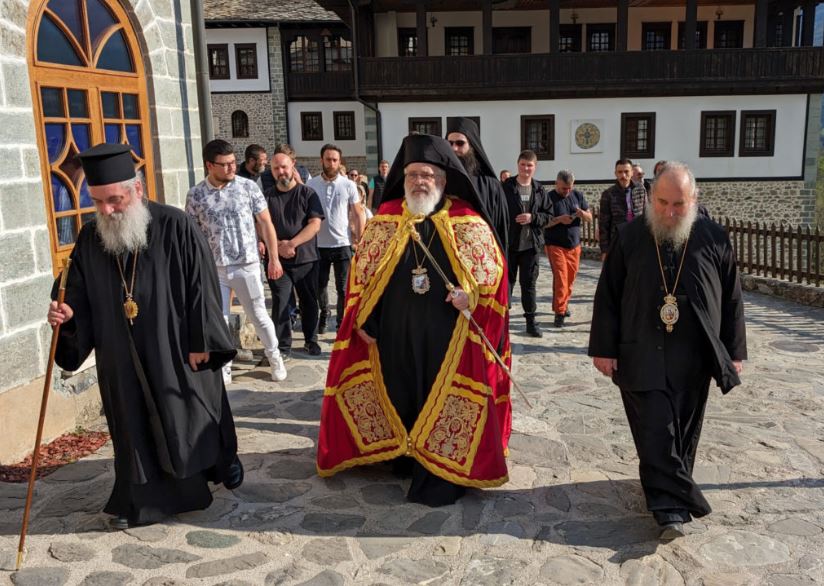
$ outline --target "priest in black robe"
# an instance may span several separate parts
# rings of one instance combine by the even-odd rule
[[[510,221],[506,196],[501,183],[485,152],[480,139],[480,131],[476,121],[465,117],[449,118],[446,137],[471,179],[477,193],[480,210],[487,218],[506,259],[508,253]]]
[[[661,540],[669,540],[684,535],[683,524],[712,511],[692,476],[710,383],[713,378],[724,394],[740,383],[742,362],[747,356],[743,301],[734,253],[724,228],[697,213],[696,185],[692,172],[683,163],[667,162],[657,177],[644,216],[622,226],[606,258],[596,291],[589,347],[595,367],[618,384],[640,462],[639,471],[647,507],[661,527]]]
[[[220,368],[236,354],[222,315],[218,281],[210,250],[201,232],[183,211],[145,199],[142,177],[137,175],[128,145],[102,144],[79,154],[97,215],[81,229],[73,251],[64,304],[51,303],[47,318],[52,325],[61,324],[55,363],[67,371],[77,370],[94,350],[101,397],[115,453],[115,484],[104,511],[115,516],[111,525],[120,528],[156,522],[169,515],[208,507],[212,501],[209,480],[235,489],[243,480],[234,424]]]

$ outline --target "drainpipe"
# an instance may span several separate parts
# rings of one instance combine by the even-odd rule
[[[193,47],[194,51],[201,137],[201,145],[203,146],[214,138],[213,131],[209,74],[204,15],[202,0],[190,0],[192,20]]]
[[[357,35],[356,10],[352,0],[348,0],[350,11],[353,52],[354,97],[354,99],[365,107],[373,111],[376,117],[376,127],[378,158],[378,162],[383,159],[382,147],[381,114],[376,104],[371,104],[362,99],[360,95],[359,86],[358,50]]]

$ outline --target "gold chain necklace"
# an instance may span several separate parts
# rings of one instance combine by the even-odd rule
[[[127,297],[123,304],[124,312],[131,325],[133,325],[133,321],[137,316],[139,312],[139,308],[133,296],[136,274],[136,270],[139,252],[135,250],[133,257],[133,263],[131,279],[131,284],[127,287],[123,269],[119,256],[115,256],[123,288]]]
[[[417,294],[423,295],[430,290],[430,281],[427,273],[427,269],[423,266],[423,261],[419,260],[416,247],[421,245],[413,238],[413,253],[415,258],[416,268],[412,270],[412,290]],[[433,241],[434,237],[437,233],[437,228],[433,225],[433,231],[426,249],[431,249],[431,245]]]
[[[666,279],[663,268],[659,245],[656,237],[654,236],[659,267],[665,292],[664,303],[660,310],[660,317],[662,321],[666,326],[667,333],[672,333],[674,324],[678,321],[680,316],[676,298],[674,294],[677,288],[686,255],[687,248],[689,239],[685,242],[680,263],[671,294],[668,288]]]

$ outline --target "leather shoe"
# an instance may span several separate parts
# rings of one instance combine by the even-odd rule
[[[235,455],[235,459],[228,469],[227,473],[227,477],[224,481],[224,486],[229,490],[237,489],[243,483],[244,477],[244,468],[239,458]]]
[[[662,526],[659,538],[662,541],[669,541],[686,536],[682,522],[671,522]]]
[[[567,318],[571,317],[571,312],[568,308],[563,315]]]
[[[554,326],[559,328],[564,326],[565,316],[564,314],[556,314],[554,318]]]
[[[109,519],[109,524],[113,529],[118,530],[125,530],[129,528],[130,524],[128,518],[124,516],[116,516]]]

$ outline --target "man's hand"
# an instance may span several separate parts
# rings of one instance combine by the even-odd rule
[[[260,255],[262,259],[264,257],[266,253],[266,249],[265,244],[263,241],[258,241],[258,249],[259,255]]]
[[[276,280],[280,278],[283,274],[283,269],[279,260],[276,255],[271,255],[269,259],[267,270],[267,274],[268,278],[272,280]]]
[[[604,262],[607,256],[607,253],[603,252],[605,253],[601,253],[601,257],[600,258],[601,262]]]
[[[571,215],[562,215],[558,217],[558,219],[561,224],[567,225],[571,224],[574,220],[575,218]]]
[[[616,358],[593,357],[593,363],[596,369],[606,376],[612,377],[613,373],[618,370],[618,363]]]
[[[296,254],[296,246],[290,241],[286,240],[282,240],[278,242],[278,256],[285,258],[294,258]]]
[[[49,306],[49,309],[47,315],[47,321],[53,327],[67,322],[73,318],[73,310],[68,304],[63,303],[58,306],[57,301],[52,301]]]
[[[743,365],[742,361],[738,360],[739,361],[733,361],[733,364],[737,374],[740,375],[743,371]]]
[[[531,223],[532,219],[532,213],[520,213],[515,218],[516,223],[523,225],[527,225]]]
[[[204,352],[202,353],[189,353],[188,361],[190,366],[193,371],[198,371],[198,365],[203,364],[208,362],[210,357],[210,352]]]
[[[446,302],[451,302],[458,311],[463,311],[469,307],[469,298],[466,292],[459,288],[456,288],[447,294]]]
[[[368,345],[372,345],[376,343],[376,339],[367,334],[364,330],[358,328],[356,331],[359,337]]]

